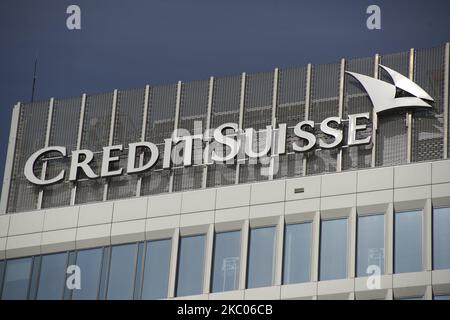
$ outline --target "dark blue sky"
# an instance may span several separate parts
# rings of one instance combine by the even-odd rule
[[[391,53],[416,48],[436,46],[450,40],[450,0],[416,1],[412,0],[382,1],[350,0],[306,0],[127,0],[1,0],[0,8],[0,179],[2,179],[8,139],[12,106],[18,101],[26,102],[30,100],[34,57],[38,55],[38,73],[36,100],[65,97],[143,86],[147,84],[159,84],[246,72],[267,71],[276,67],[301,66],[307,63],[326,63],[336,61],[341,58],[364,57],[379,53]],[[66,27],[66,8],[72,3],[81,6],[81,31],[69,31]],[[374,3],[381,7],[381,30],[367,30],[366,25],[366,7]]]

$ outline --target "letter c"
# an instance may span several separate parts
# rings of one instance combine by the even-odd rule
[[[47,147],[39,150],[32,154],[27,161],[24,168],[24,174],[28,181],[36,185],[48,185],[59,182],[64,179],[65,174],[65,170],[63,170],[55,177],[51,179],[47,180],[36,177],[34,173],[34,166],[38,158],[48,153],[53,152],[59,152],[62,156],[66,156],[66,147],[61,147],[55,146],[57,147]]]

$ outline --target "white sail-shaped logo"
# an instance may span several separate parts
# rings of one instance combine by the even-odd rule
[[[422,107],[429,108],[433,107],[428,103],[434,101],[432,97],[418,85],[403,75],[385,66],[381,65],[379,66],[386,71],[392,79],[394,84],[389,83],[381,80],[357,73],[345,71],[345,72],[353,77],[363,86],[372,102],[374,110],[377,114],[384,111],[398,108],[409,107]],[[397,89],[400,89],[412,96],[396,97]]]

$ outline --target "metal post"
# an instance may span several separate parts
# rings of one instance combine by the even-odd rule
[[[343,115],[344,100],[345,72],[345,59],[341,59],[340,66],[340,73],[339,94],[339,108],[338,112],[339,112],[338,116],[342,119]],[[336,171],[341,173],[342,169],[342,148],[340,148],[337,155],[337,160]]]
[[[239,121],[239,129],[243,129],[244,117],[244,106],[245,98],[246,78],[246,73],[244,72],[241,77],[241,83],[240,100]],[[237,159],[236,165],[235,184],[239,184],[240,166],[239,159]]]
[[[272,114],[271,125],[273,130],[275,130],[276,126],[276,112],[277,104],[278,92],[279,70],[278,68],[275,68],[274,73],[273,83],[272,104]],[[274,173],[273,171],[275,159],[276,156],[278,161],[279,160],[278,155],[273,155],[272,153],[272,157],[270,159],[270,171],[269,180],[273,180],[273,177]]]
[[[149,101],[149,97],[150,89],[149,85],[146,85],[145,89],[144,104],[144,109],[142,122],[141,133],[141,142],[145,142],[146,129],[148,113]],[[139,177],[137,182],[136,191],[136,197],[138,197],[141,195],[142,177]],[[144,155],[142,152],[140,155],[139,162],[139,164],[142,168],[144,159]]]
[[[113,93],[112,113],[111,116],[110,128],[108,146],[112,146],[113,145],[114,135],[114,131],[116,115],[117,103],[118,91],[116,88]],[[103,196],[103,201],[106,201],[107,199],[109,183],[107,179],[105,182]]]
[[[80,111],[80,115],[78,131],[77,140],[77,147],[76,151],[81,149],[82,137],[84,118],[85,112],[86,98],[86,94],[82,94],[82,99]],[[75,205],[75,202],[77,187],[76,183],[74,183],[72,188],[71,195],[70,204],[71,206]]]
[[[445,48],[445,60],[444,83],[444,104],[443,102],[444,110],[444,159],[447,159],[449,156],[448,148],[449,142],[448,144],[449,138],[449,81],[450,63],[449,61],[450,57],[450,43],[446,43]]]
[[[2,190],[0,204],[0,215],[6,214],[12,176],[13,167],[15,152],[18,126],[21,107],[20,101],[14,107],[12,111],[11,125],[8,143],[8,146],[6,159],[4,173]]]
[[[214,77],[210,77],[209,82],[208,101],[207,114],[205,130],[207,131],[210,129],[211,125],[211,121],[212,105],[214,81]],[[202,179],[202,188],[206,188],[207,187],[207,183],[208,165],[204,164]]]
[[[310,99],[311,93],[311,81],[312,69],[312,65],[309,63],[307,66],[306,84],[305,103],[305,120],[309,120]],[[303,166],[302,175],[306,177],[307,170],[306,172],[307,166],[307,158],[305,154],[303,157]]]
[[[174,133],[179,134],[175,131],[177,131],[179,123],[180,104],[181,100],[181,94],[182,82],[178,80],[177,86],[177,90],[176,105],[174,123]],[[174,175],[174,171],[172,171],[170,175],[169,186],[169,192],[173,192]]]
[[[46,134],[45,139],[45,143],[44,147],[48,147],[49,145],[50,135],[52,123],[53,111],[54,102],[54,98],[51,98],[49,104],[47,123]],[[43,189],[41,188],[38,195],[37,208],[39,211],[42,207],[43,195]],[[44,161],[43,164],[41,172],[41,179],[45,179],[47,168],[47,161]]]
[[[409,110],[406,115],[407,131],[407,163],[411,163],[412,153],[412,114]],[[414,79],[414,48],[410,49],[409,58],[409,79],[413,81]]]
[[[378,126],[378,117],[375,111],[372,109],[373,126],[372,131],[372,146],[371,163],[371,167],[375,167],[376,165],[376,142]],[[374,60],[374,78],[377,79],[379,78],[379,70],[380,56],[376,53]]]

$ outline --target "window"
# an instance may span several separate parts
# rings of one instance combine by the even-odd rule
[[[369,216],[359,216],[357,226],[357,277],[362,277],[371,275],[375,273],[384,274],[384,215],[371,215]],[[379,270],[372,270],[376,268]]]
[[[394,255],[394,267],[395,273],[412,272],[417,272],[422,270],[422,211],[410,211],[406,212],[399,212],[395,214]]]
[[[449,251],[450,243],[450,208],[435,208],[433,211],[433,269],[450,269],[450,249]]]
[[[58,253],[56,254],[51,254],[42,256],[41,269],[40,268],[39,284],[37,294],[37,299],[54,300],[58,300],[62,299],[64,289],[65,285],[67,262],[68,253]]]
[[[28,290],[32,266],[32,257],[25,258],[8,260],[7,259],[4,280],[4,284],[2,294],[2,299],[7,300],[16,300],[27,299],[28,295]]]
[[[194,236],[189,236],[181,237],[180,241],[178,266],[177,275],[177,285],[176,296],[183,296],[201,294],[203,290],[204,262],[205,248],[205,235],[196,235]]]
[[[271,286],[273,283],[275,267],[274,268],[275,260],[275,247],[276,227],[265,227],[263,228],[256,228],[250,229],[249,250],[247,282],[247,288],[254,288],[267,286]]]
[[[436,300],[450,300],[450,295],[434,295],[433,299]]]
[[[112,247],[108,287],[107,294],[107,298],[112,300],[115,299],[132,299],[133,297],[135,275],[138,247],[137,242],[132,244],[120,245]]]
[[[393,299],[396,300],[406,300],[404,301],[411,300],[424,300],[424,297],[422,296],[412,296],[408,297],[400,297]]]
[[[85,300],[90,300],[97,299],[98,295],[103,254],[103,248],[96,248],[92,249],[78,251],[76,261],[76,265],[80,268],[81,276],[81,288],[72,291],[72,299],[76,300],[80,299]]]
[[[311,250],[311,241],[312,223],[301,223],[299,224],[294,224],[286,225],[285,229],[284,246],[283,273],[283,284],[289,284],[306,282],[310,281]]]
[[[168,283],[170,267],[171,251],[172,243],[171,239],[166,239],[162,240],[148,241],[146,250],[144,274],[142,295],[142,299],[157,299],[166,298],[168,293]]]
[[[239,288],[240,261],[241,245],[241,231],[233,231],[231,232],[226,232],[216,233],[214,244],[214,254],[212,278],[212,292],[220,292],[224,291],[235,290]]]
[[[347,249],[348,243],[347,239],[348,235],[348,218],[341,219],[325,220],[321,221],[320,260],[320,280],[327,280],[342,279],[347,277]]]

